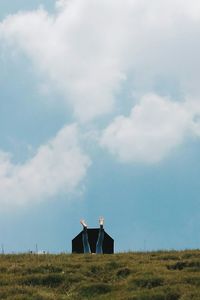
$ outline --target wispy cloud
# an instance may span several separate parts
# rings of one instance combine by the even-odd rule
[[[45,199],[54,197],[62,193],[67,194],[77,190],[78,186],[85,176],[90,163],[90,158],[80,150],[78,129],[76,125],[70,125],[72,126],[67,126],[60,130],[56,136],[47,143],[39,147],[34,157],[23,164],[13,164],[10,155],[0,151],[0,199],[1,209],[18,205],[24,205],[45,200]]]

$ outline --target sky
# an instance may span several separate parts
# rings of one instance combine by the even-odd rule
[[[0,4],[0,243],[5,252],[21,252],[38,249],[53,253],[71,252],[71,241],[81,230],[80,219],[85,219],[89,227],[98,227],[99,216],[105,216],[105,231],[115,239],[115,252],[128,251],[145,251],[164,249],[185,249],[200,248],[200,159],[200,58],[200,2],[196,0],[151,0],[44,0],[17,0],[13,1],[3,0]]]

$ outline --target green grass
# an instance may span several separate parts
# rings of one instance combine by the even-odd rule
[[[68,254],[52,255],[49,254],[45,255],[23,254],[19,255],[0,255],[0,299],[25,300],[60,300],[64,299],[79,300],[91,299],[100,300],[191,300],[200,300],[200,250],[187,251],[164,251],[144,253],[135,253],[133,252],[110,255],[72,255]]]

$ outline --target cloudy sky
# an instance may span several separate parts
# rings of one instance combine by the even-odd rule
[[[107,232],[114,238],[116,251],[132,250],[175,249],[196,248],[200,247],[200,109],[200,2],[196,0],[83,0],[17,0],[13,1],[3,0],[0,4],[0,241],[6,252],[34,250],[36,243],[40,249],[56,252],[71,250],[71,240],[81,229],[79,219],[85,217],[90,227],[97,227],[99,216],[104,215]]]

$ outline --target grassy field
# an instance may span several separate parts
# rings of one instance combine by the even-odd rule
[[[181,251],[138,253],[125,253],[110,255],[72,255],[68,254],[52,255],[36,255],[32,254],[14,255],[0,255],[0,299],[25,300],[58,300],[67,299],[80,300],[84,299],[107,300],[115,299],[126,300],[185,300],[200,299],[200,251],[195,250],[193,251]]]

